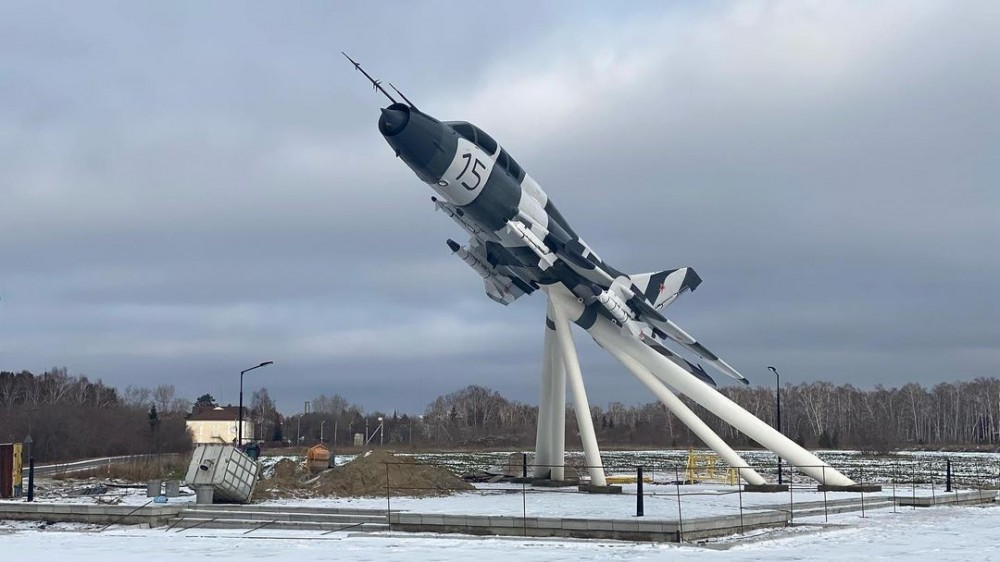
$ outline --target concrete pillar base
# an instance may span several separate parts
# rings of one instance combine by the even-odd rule
[[[827,485],[819,484],[816,491],[823,492],[882,492],[882,485],[848,485],[844,486],[834,485]]]
[[[535,479],[531,481],[531,485],[537,487],[571,487],[579,485],[579,480],[577,479],[560,480],[544,479]]]
[[[604,486],[589,484],[579,484],[578,491],[595,494],[621,494],[623,488],[619,485],[604,485]]]
[[[787,492],[789,488],[788,485],[780,484],[762,484],[756,485],[748,484],[743,487],[744,492],[770,493]]]

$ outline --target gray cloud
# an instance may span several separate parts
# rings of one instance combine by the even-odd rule
[[[497,9],[442,2],[424,6],[304,3],[289,8],[260,3],[189,3],[163,5],[1,3],[0,11],[0,218],[0,368],[40,370],[58,364],[117,385],[173,383],[183,395],[235,396],[235,372],[264,358],[277,363],[257,378],[287,410],[320,393],[338,392],[373,409],[414,411],[441,393],[469,384],[486,384],[524,401],[535,401],[543,301],[528,297],[505,309],[484,298],[480,280],[447,252],[443,240],[463,233],[430,206],[429,192],[391,153],[374,128],[378,98],[338,55],[344,49],[442,119],[470,119],[495,134],[539,182],[602,257],[627,272],[693,265],[706,283],[673,306],[674,318],[757,383],[770,384],[764,366],[778,363],[789,381],[824,379],[864,386],[997,375],[1000,301],[991,286],[999,271],[995,154],[1000,142],[995,4],[902,3],[815,5],[785,2],[637,7],[632,12],[546,3]],[[650,399],[584,337],[577,337],[593,403]]]

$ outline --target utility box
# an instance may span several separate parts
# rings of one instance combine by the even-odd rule
[[[0,498],[11,498],[20,497],[22,493],[22,443],[8,443],[6,444],[0,444]]]
[[[201,444],[196,447],[186,475],[187,486],[197,489],[201,486],[210,486],[213,491],[212,498],[217,503],[245,503],[249,501],[258,480],[259,473],[257,463],[233,445],[219,444]]]

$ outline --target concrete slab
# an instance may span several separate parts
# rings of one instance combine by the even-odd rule
[[[488,517],[489,523],[491,527],[514,527],[515,518],[511,517],[494,517],[490,516],[492,517]]]
[[[817,486],[817,491],[822,492],[863,492],[867,493],[882,492],[882,485],[872,485],[874,484],[859,485],[841,486],[821,484]]]
[[[487,516],[476,516],[466,515],[466,525],[470,527],[488,527],[491,525],[490,520],[491,518]]]
[[[586,521],[586,526],[587,530],[598,530],[611,531],[614,529],[612,521],[608,520],[591,519]]]
[[[634,532],[638,532],[638,521],[615,520],[611,520],[613,531]]]
[[[530,482],[532,486],[537,487],[550,488],[573,487],[579,485],[579,480],[577,479],[554,480],[548,479],[532,479]]]
[[[619,485],[611,485],[601,486],[589,484],[581,484],[577,487],[579,491],[594,494],[621,494],[623,488]]]
[[[561,527],[563,529],[586,530],[588,527],[588,519],[563,519]]]
[[[752,485],[754,484],[745,484],[743,490],[744,492],[765,493],[771,493],[788,492],[788,485],[768,484]]]
[[[917,507],[929,507],[937,505],[975,505],[980,504],[993,503],[997,501],[997,491],[971,491],[969,492],[961,492],[943,493],[932,496],[907,497],[899,496],[897,498],[898,505],[902,506]]]
[[[536,527],[540,529],[562,529],[562,518],[550,517],[538,517],[533,519],[537,520],[536,521]]]

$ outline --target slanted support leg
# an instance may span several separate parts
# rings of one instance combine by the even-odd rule
[[[611,342],[605,341],[597,342],[645,385],[669,410],[724,461],[731,467],[738,468],[739,477],[753,485],[763,485],[768,482],[758,473],[703,421],[689,408],[661,381],[657,378],[645,367]]]
[[[566,313],[561,307],[550,300],[550,311],[553,315],[556,337],[567,380],[571,391],[586,462],[592,485],[602,487],[607,485],[604,471],[583,380],[578,358],[572,336],[571,329]]]
[[[598,321],[589,331],[605,347],[609,344],[622,350],[627,356],[632,357],[663,382],[670,385],[766,448],[778,454],[801,472],[823,484],[835,486],[854,486],[854,482],[838,471],[764,422],[760,420],[705,383],[692,376],[636,339],[623,336],[617,328],[610,324]],[[563,306],[563,300],[556,303],[557,309]]]

